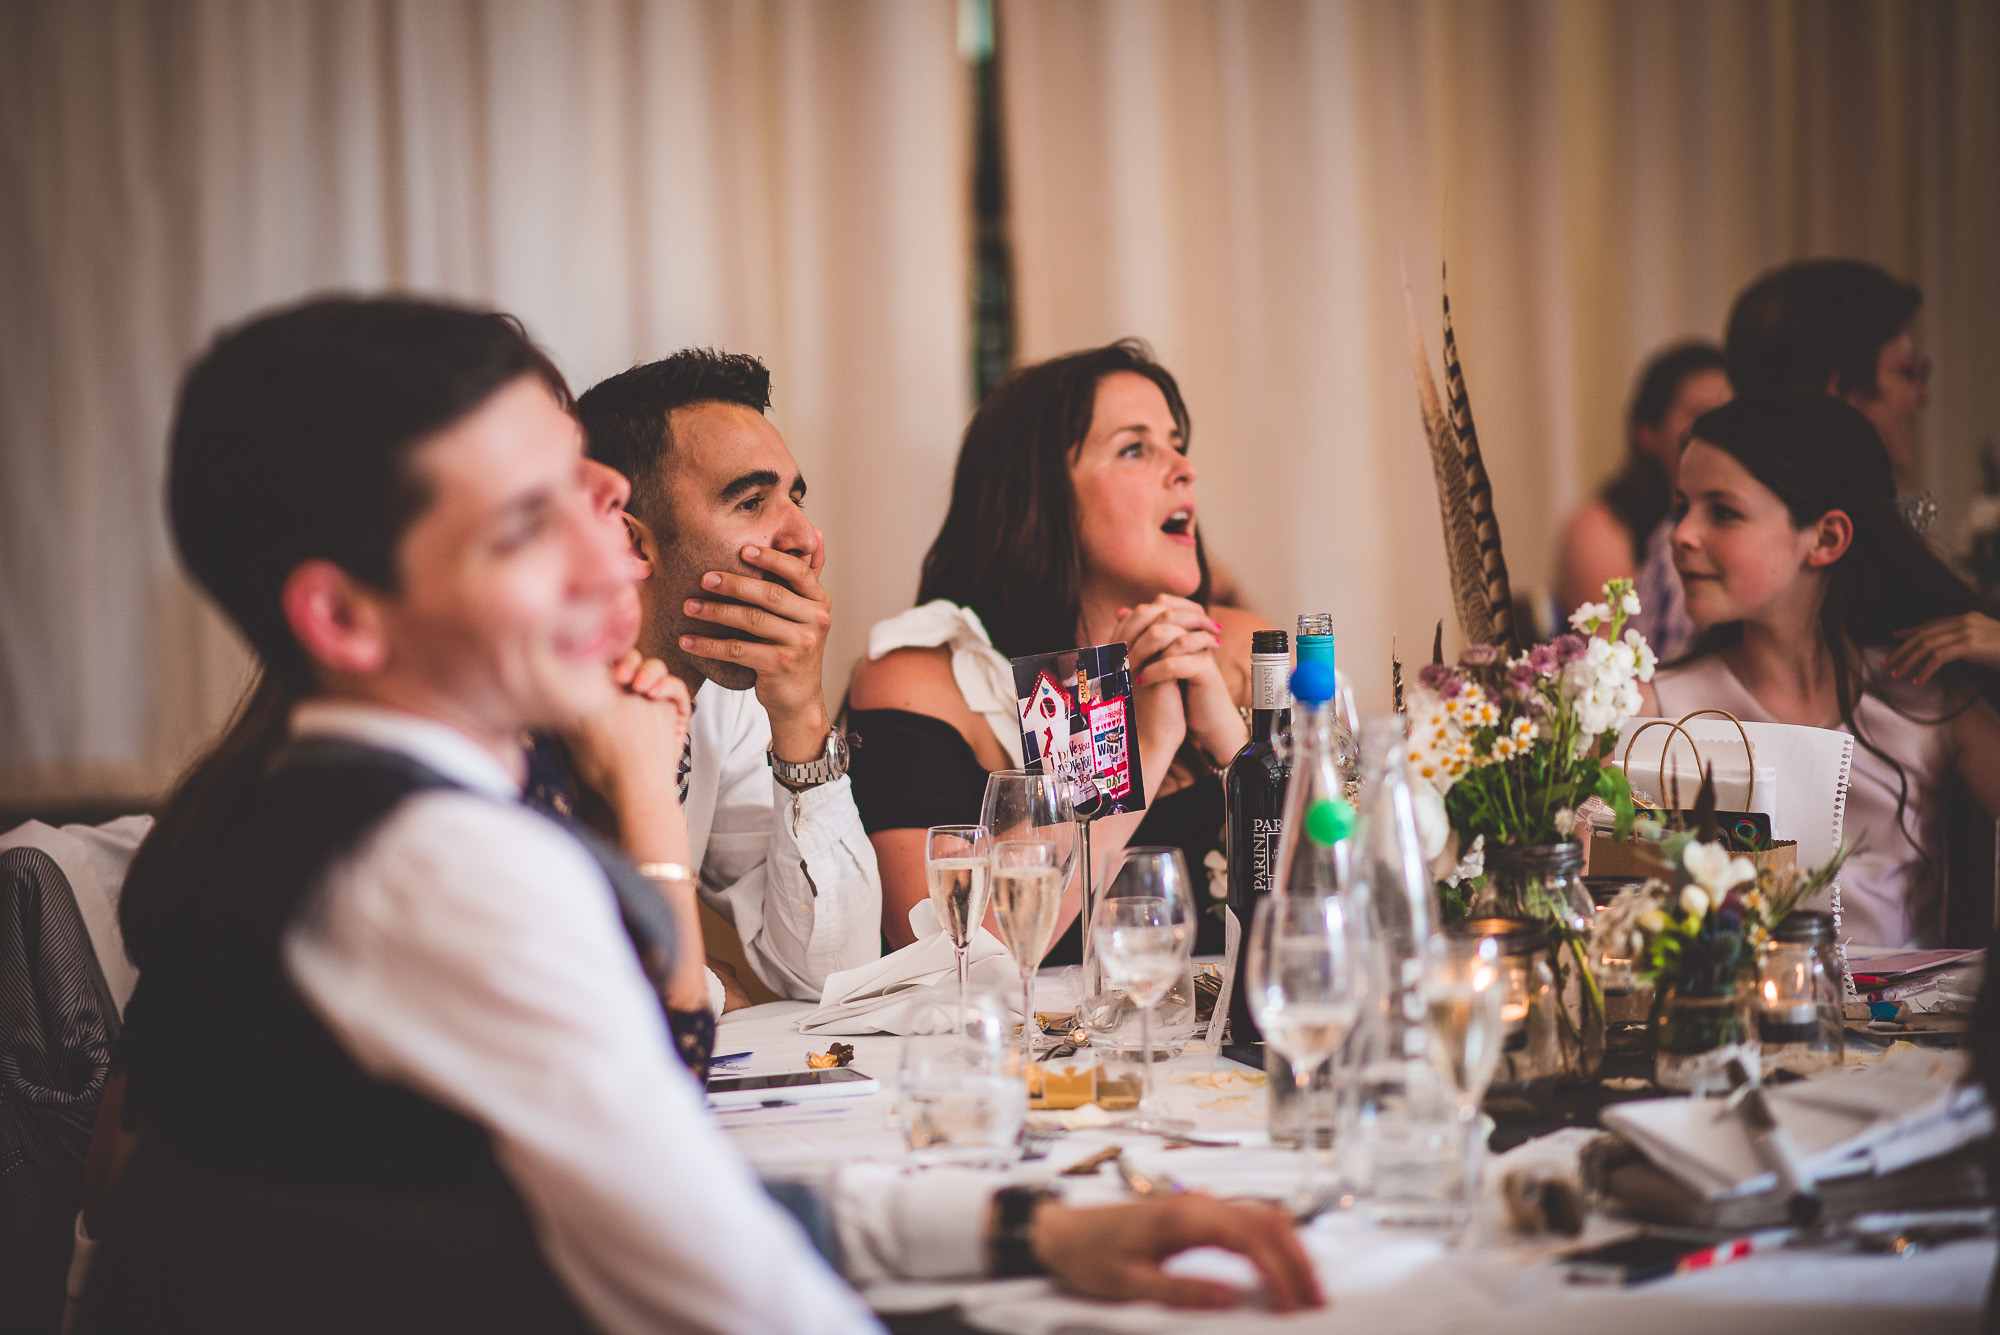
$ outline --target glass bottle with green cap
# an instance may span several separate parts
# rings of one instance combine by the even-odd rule
[[[1332,703],[1337,684],[1332,665],[1308,655],[1290,677],[1294,703],[1292,767],[1286,793],[1274,892],[1309,897],[1339,894],[1347,898],[1349,922],[1365,918],[1365,890],[1354,883],[1350,854],[1355,817],[1338,764]],[[1267,1052],[1265,1060],[1269,1094],[1269,1132],[1273,1143],[1294,1148],[1303,1140],[1305,1101],[1295,1087],[1289,1063]],[[1330,1062],[1313,1086],[1315,1097],[1331,1100]],[[1309,1120],[1323,1131],[1332,1124],[1323,1111]],[[1354,947],[1365,952],[1367,943],[1357,934]]]
[[[1358,715],[1351,684],[1338,666],[1332,613],[1300,614],[1298,619],[1297,660],[1300,666],[1310,662],[1320,663],[1333,673],[1334,693],[1331,698],[1333,753],[1343,781],[1358,781],[1360,764]]]

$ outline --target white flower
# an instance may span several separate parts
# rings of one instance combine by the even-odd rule
[[[1448,792],[1464,769],[1464,760],[1471,754],[1459,721],[1458,701],[1442,702],[1428,688],[1418,687],[1410,691],[1405,702],[1412,725],[1407,756],[1412,772],[1440,794]]]
[[[1595,631],[1598,625],[1610,619],[1611,613],[1608,604],[1587,602],[1577,608],[1569,617],[1569,624],[1574,628],[1587,634]]]
[[[1699,886],[1691,885],[1682,889],[1680,900],[1683,910],[1697,920],[1703,917],[1710,907],[1709,897]]]
[[[1689,843],[1682,853],[1682,864],[1690,876],[1717,904],[1735,886],[1756,879],[1755,865],[1748,859],[1740,856],[1732,857],[1724,844],[1718,841],[1710,843]]]
[[[1627,590],[1622,596],[1620,605],[1623,613],[1628,616],[1637,615],[1641,609],[1640,601],[1635,592]]]
[[[1645,682],[1652,680],[1658,661],[1657,656],[1638,631],[1629,629],[1624,634],[1624,641],[1633,647],[1636,652],[1637,670],[1635,674],[1638,681]]]
[[[1451,883],[1456,884],[1461,881],[1476,878],[1484,873],[1483,834],[1476,837],[1470,849],[1466,850],[1457,865]]]
[[[1451,829],[1443,796],[1430,782],[1411,785],[1412,802],[1420,848],[1426,862],[1432,862],[1440,857],[1451,834]]]
[[[1558,833],[1566,837],[1573,832],[1577,824],[1577,816],[1574,810],[1566,807],[1557,811],[1553,818],[1553,824]]]
[[[1212,898],[1219,900],[1226,900],[1228,894],[1227,867],[1226,859],[1221,850],[1211,849],[1204,859],[1204,867],[1208,874],[1209,886]]]

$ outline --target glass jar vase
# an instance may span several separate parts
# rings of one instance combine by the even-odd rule
[[[1756,991],[1752,1003],[1763,1064],[1804,1075],[1842,1065],[1844,1058],[1844,984],[1841,966],[1834,953],[1834,924],[1830,912],[1796,911],[1781,921],[1758,954]]]
[[[1485,853],[1486,887],[1475,903],[1474,916],[1531,919],[1544,923],[1548,933],[1547,959],[1560,1005],[1557,1036],[1561,1059],[1561,1079],[1572,1084],[1595,1081],[1603,1060],[1605,1037],[1605,1001],[1589,962],[1589,946],[1595,907],[1582,878],[1582,845],[1565,841],[1539,845],[1489,844]]]
[[[1663,988],[1656,999],[1650,1024],[1654,1050],[1654,1081],[1662,1090],[1702,1097],[1729,1089],[1727,1068],[1731,1060],[1740,1059],[1753,1072],[1758,1044],[1750,1016],[1751,982],[1747,977],[1735,980],[1725,992],[1686,991],[1672,983]]]

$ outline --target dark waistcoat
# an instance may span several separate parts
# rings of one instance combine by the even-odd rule
[[[579,1329],[583,1325],[539,1255],[521,1203],[497,1165],[484,1128],[406,1087],[372,1078],[353,1062],[292,986],[281,961],[282,934],[322,887],[327,870],[412,794],[461,786],[400,754],[335,740],[311,739],[291,744],[200,860],[200,876],[183,888],[130,1002],[121,1052],[128,1080],[126,1121],[143,1135],[92,1277],[89,1312],[93,1329]],[[672,922],[664,899],[623,858],[580,830],[572,830],[605,870],[633,945],[657,988],[672,954]]]

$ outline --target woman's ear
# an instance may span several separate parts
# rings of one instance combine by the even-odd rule
[[[1814,540],[1806,555],[1807,568],[1824,568],[1836,562],[1844,556],[1852,545],[1854,531],[1851,519],[1847,513],[1837,509],[1826,512],[1814,525]]]

